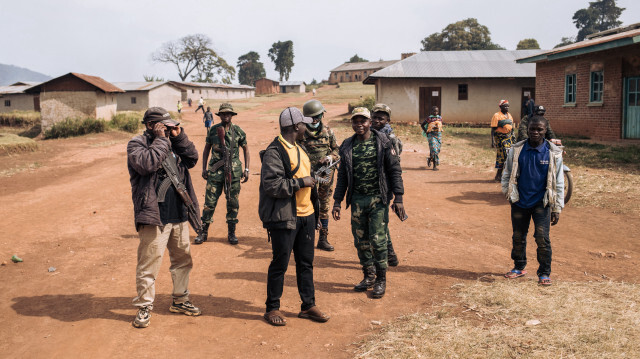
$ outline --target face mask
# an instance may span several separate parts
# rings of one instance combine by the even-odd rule
[[[307,125],[309,128],[316,129],[319,127],[321,122],[319,122],[315,124],[311,123],[313,124],[309,124]]]

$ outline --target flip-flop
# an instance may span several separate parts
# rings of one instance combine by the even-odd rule
[[[274,310],[264,314],[263,317],[268,323],[274,326],[285,326],[287,321],[283,314],[278,310]],[[275,321],[276,318],[278,318],[282,321]]]
[[[315,306],[314,306],[309,309],[305,311],[301,311],[298,315],[299,318],[308,319],[310,319],[314,321],[323,323],[328,321],[330,318],[329,316],[322,312]]]
[[[552,282],[550,278],[546,276],[540,276],[539,279],[538,284],[542,286],[551,286],[552,284]]]
[[[521,277],[527,274],[527,271],[523,270],[518,270],[514,268],[515,269],[513,269],[505,274],[505,277],[509,279],[514,279],[520,277]]]

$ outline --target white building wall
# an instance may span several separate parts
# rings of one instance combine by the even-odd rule
[[[117,101],[116,97],[117,93],[108,93],[96,92],[96,99],[95,118],[107,120],[111,120],[112,116],[116,114],[117,108]]]
[[[21,94],[3,94],[0,98],[0,113],[3,113],[17,111],[35,111],[34,102],[34,98],[39,95],[25,94],[19,93]],[[10,101],[10,106],[6,106],[6,100]]]
[[[181,91],[173,86],[167,85],[163,85],[148,91],[148,104],[147,108],[157,106],[162,107],[169,111],[177,111],[177,104],[181,99]]]

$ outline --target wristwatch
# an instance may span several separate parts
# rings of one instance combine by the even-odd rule
[[[247,168],[246,167],[244,171],[248,173],[251,171]]]

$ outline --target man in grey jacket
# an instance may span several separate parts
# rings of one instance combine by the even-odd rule
[[[197,150],[184,131],[165,109],[158,107],[151,107],[145,113],[143,119],[146,129],[145,133],[135,137],[127,144],[127,158],[134,208],[135,224],[140,240],[137,254],[136,283],[137,295],[133,302],[138,311],[132,323],[135,328],[146,328],[149,323],[155,295],[155,281],[161,265],[165,248],[168,248],[171,261],[170,270],[173,282],[173,302],[169,309],[172,312],[193,316],[201,315],[201,311],[190,302],[188,288],[189,276],[192,266],[189,237],[189,227],[186,207],[173,185],[166,186],[167,176],[163,166],[163,161],[173,161],[178,170],[178,176],[187,189],[190,197],[198,209],[197,202],[188,169],[194,167],[198,159]]]
[[[545,286],[551,285],[550,273],[552,252],[549,235],[549,224],[554,225],[558,223],[561,211],[564,206],[564,182],[562,152],[560,148],[545,139],[547,120],[540,116],[534,116],[529,120],[528,131],[528,139],[515,144],[509,152],[501,178],[502,190],[511,204],[511,219],[513,231],[511,256],[515,267],[504,276],[511,279],[523,276],[527,273],[524,269],[527,263],[526,254],[526,238],[530,222],[533,218],[535,228],[534,237],[537,244],[537,258],[539,265],[537,272],[539,279],[538,284]]]

